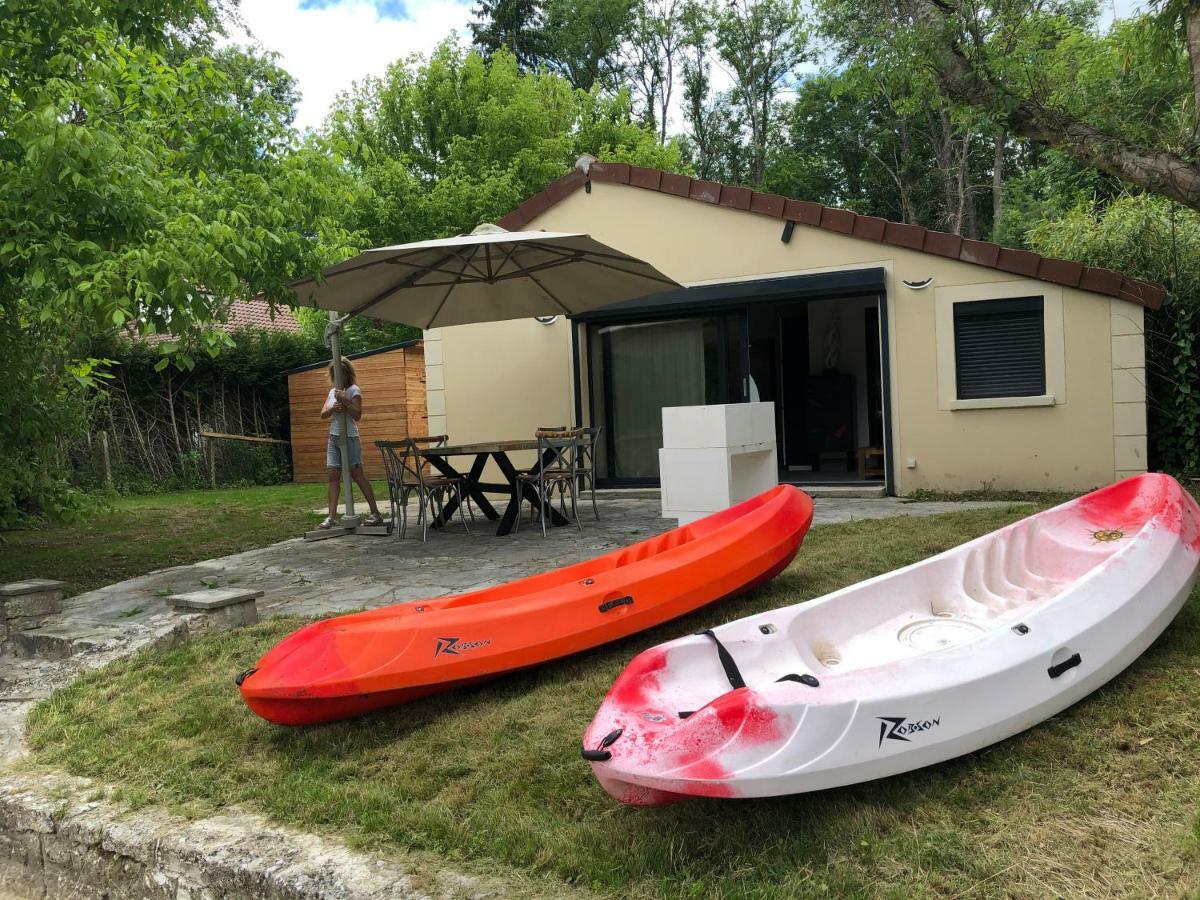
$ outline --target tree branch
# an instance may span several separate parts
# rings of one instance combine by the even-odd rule
[[[1122,180],[1200,211],[1200,165],[1173,153],[1140,145],[1103,131],[1077,118],[1044,107],[1030,99],[1013,94],[981,73],[967,56],[956,39],[948,37],[935,43],[934,59],[939,83],[948,96],[959,102],[992,111],[1015,133],[1034,141],[1062,150],[1075,158]],[[913,0],[914,14],[944,34],[946,12],[939,0]]]

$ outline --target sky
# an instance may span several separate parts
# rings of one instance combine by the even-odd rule
[[[338,93],[368,75],[382,75],[390,63],[414,52],[427,53],[452,31],[469,40],[468,24],[474,0],[241,0],[240,9],[246,32],[230,35],[240,43],[252,42],[279,54],[279,64],[297,80],[302,96],[295,125],[300,130],[320,126]],[[1105,24],[1116,14],[1127,17],[1145,0],[1101,0]],[[725,81],[718,68],[714,80]]]
[[[244,44],[251,38],[265,49],[279,53],[279,64],[296,79],[302,95],[295,126],[300,129],[320,126],[337,94],[368,75],[382,75],[391,62],[415,52],[427,53],[453,30],[467,37],[473,1],[443,0],[241,0],[240,15],[248,34],[233,32],[230,37]]]

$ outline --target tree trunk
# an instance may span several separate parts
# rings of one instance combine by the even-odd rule
[[[994,154],[992,178],[992,198],[993,202],[992,223],[992,234],[993,240],[998,240],[1001,226],[1003,211],[1003,193],[1006,133],[1001,131],[994,139]]]
[[[1185,14],[1185,37],[1192,74],[1194,95],[1193,100],[1193,114],[1196,119],[1196,134],[1200,138],[1200,2],[1192,0],[1189,8]]]

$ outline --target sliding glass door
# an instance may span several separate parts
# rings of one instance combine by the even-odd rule
[[[592,422],[605,427],[597,461],[601,477],[610,481],[630,483],[651,482],[658,478],[658,450],[662,445],[661,408],[745,401],[746,397],[746,343],[743,313],[726,313],[708,316],[589,326],[588,349]]]

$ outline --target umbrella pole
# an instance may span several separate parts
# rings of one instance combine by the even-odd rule
[[[344,529],[352,529],[358,526],[358,518],[355,514],[353,494],[353,485],[349,460],[349,413],[342,411],[337,414],[342,418],[339,438],[341,454],[342,488],[344,499],[344,514],[340,524]],[[345,389],[341,350],[341,330],[342,322],[335,311],[329,311],[330,324],[329,331],[330,337],[331,355],[334,362],[334,385],[337,390]]]

